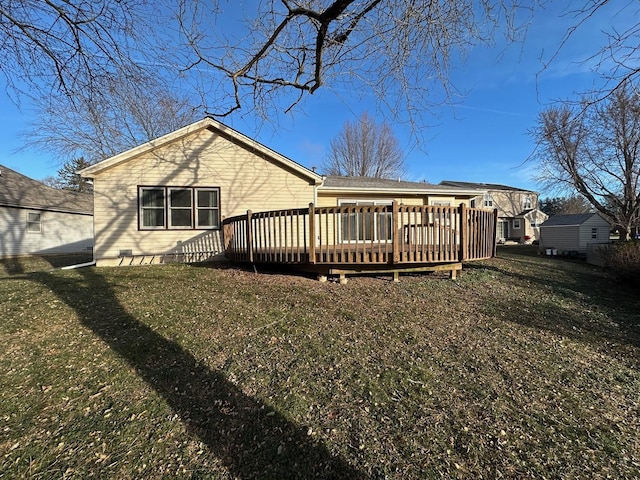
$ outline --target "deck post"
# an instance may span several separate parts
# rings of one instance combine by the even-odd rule
[[[467,236],[467,209],[465,204],[461,203],[459,207],[460,223],[460,261],[462,262],[466,260],[466,256],[467,250],[466,246]]]
[[[493,218],[493,229],[491,241],[492,241],[492,257],[496,257],[497,255],[497,238],[496,240],[497,234],[498,213],[498,209],[494,207]]]
[[[309,263],[314,264],[316,263],[315,256],[315,248],[316,244],[315,239],[316,234],[315,233],[315,211],[314,204],[310,202],[309,207]]]
[[[392,263],[396,264],[400,262],[399,239],[400,234],[399,225],[399,213],[398,202],[393,199],[392,206]]]
[[[252,217],[252,211],[247,209],[247,251],[248,249],[249,262],[252,263],[254,262],[253,255],[253,240]]]
[[[233,225],[230,223],[225,223],[223,220],[222,234],[223,232],[223,243],[224,249],[226,254],[230,248],[233,235]]]

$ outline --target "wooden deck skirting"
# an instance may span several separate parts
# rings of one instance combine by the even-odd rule
[[[450,266],[453,278],[461,262],[489,258],[495,255],[497,211],[469,208],[462,204],[458,207],[430,206],[405,206],[395,202],[390,205],[316,207],[312,204],[307,208],[260,212],[247,211],[246,215],[232,217],[223,220],[223,235],[226,255],[231,261],[256,263],[301,265],[322,272],[359,272],[365,265],[369,271],[407,271],[430,266],[440,269]]]

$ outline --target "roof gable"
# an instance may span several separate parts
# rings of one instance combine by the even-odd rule
[[[93,214],[93,194],[77,192],[52,188],[6,167],[0,165],[0,205],[4,206],[71,213]]]
[[[260,153],[281,166],[295,172],[314,183],[318,184],[323,180],[320,175],[237,131],[209,117],[201,120],[153,140],[104,160],[78,172],[84,177],[91,178],[105,170],[134,159],[139,156],[167,145],[206,129],[217,133],[222,136],[232,140],[239,144],[248,151]]]

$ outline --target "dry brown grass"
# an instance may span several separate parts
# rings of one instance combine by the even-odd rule
[[[456,283],[438,275],[405,276],[398,285],[385,278],[352,278],[347,285],[323,284],[307,277],[181,265],[6,274],[0,277],[0,340],[2,344],[0,392],[0,471],[11,477],[52,478],[450,478],[636,478],[640,476],[640,303],[638,291],[618,285],[585,263],[535,257],[527,248],[504,248],[496,259],[467,266]],[[35,270],[23,264],[22,272]]]

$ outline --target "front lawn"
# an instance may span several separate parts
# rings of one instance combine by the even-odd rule
[[[174,265],[52,271],[25,258],[0,270],[0,478],[275,478],[398,478],[640,478],[640,292],[618,284],[584,262],[538,257],[529,247],[501,247],[497,259],[466,265],[457,282],[438,275],[402,276],[399,285],[384,277],[350,278],[348,285],[324,284],[306,277],[206,266]]]

